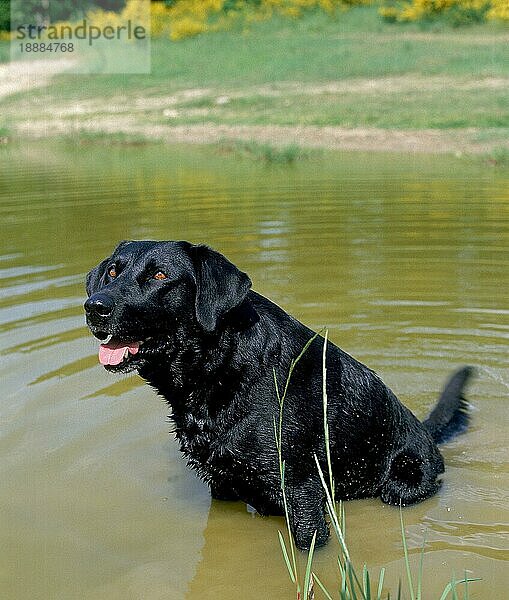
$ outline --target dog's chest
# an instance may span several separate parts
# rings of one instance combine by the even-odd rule
[[[220,414],[214,418],[205,409],[198,412],[187,413],[178,420],[176,434],[179,441],[181,450],[188,460],[190,465],[197,470],[201,477],[206,481],[228,478],[231,481],[241,478],[245,483],[251,479],[257,478],[258,469],[257,460],[245,452],[242,447],[242,436],[239,436],[239,425],[238,420],[231,422],[226,414]],[[257,459],[261,458],[260,453],[257,453]]]
[[[199,415],[190,413],[186,413],[182,418],[177,421],[177,437],[180,443],[181,451],[189,458],[205,464],[211,455],[211,447],[217,439],[217,429],[214,422],[205,415]]]
[[[197,469],[203,477],[207,479],[216,471],[224,468],[224,464],[231,463],[231,457],[227,441],[231,427],[224,415],[220,414],[215,416],[211,415],[206,406],[202,405],[179,415],[174,415],[177,438],[180,444],[180,449],[193,467]],[[230,454],[230,460],[226,459]]]

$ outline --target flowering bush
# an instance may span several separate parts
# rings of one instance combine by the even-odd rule
[[[491,6],[487,13],[487,19],[509,21],[509,0],[491,0]]]
[[[152,36],[179,40],[212,31],[226,30],[239,22],[246,24],[269,19],[275,15],[296,19],[302,16],[308,11],[321,11],[329,14],[356,5],[378,4],[381,0],[174,0],[170,2],[157,1],[151,3],[150,23]],[[455,25],[459,25],[487,19],[509,21],[509,0],[384,0],[385,4],[378,10],[386,20],[400,22],[426,20],[444,18]],[[86,16],[89,24],[103,28],[107,25],[119,26],[130,20],[142,25],[149,25],[144,22],[146,17],[145,4],[139,0],[127,0],[123,9],[119,12],[98,9],[88,12]],[[0,8],[7,5],[7,0],[0,0]],[[59,25],[69,25],[69,23],[59,23]]]
[[[176,0],[169,6],[159,2],[153,4],[152,13],[152,35],[168,35],[172,39],[177,40],[199,34],[206,31],[215,31],[230,28],[235,21],[243,19],[247,22],[265,20],[276,14],[297,19],[309,10],[319,10],[331,14],[339,9],[355,5],[370,4],[373,0],[254,0],[250,1],[234,0]]]
[[[307,11],[321,11],[331,14],[350,6],[376,4],[378,0],[174,0],[169,6],[161,2],[153,3],[152,14],[152,35],[163,35],[175,40],[196,35],[204,32],[230,28],[234,21],[241,18],[248,22],[268,19],[274,15],[280,15],[292,18],[299,18]],[[429,19],[444,18],[456,26],[489,19],[509,20],[509,0],[390,0],[380,10],[381,15],[391,21],[415,21]]]
[[[460,25],[483,21],[487,19],[509,20],[509,0],[410,0],[412,1],[391,2],[380,8],[379,12],[386,20],[403,22],[408,21],[432,20],[443,17],[454,25]]]

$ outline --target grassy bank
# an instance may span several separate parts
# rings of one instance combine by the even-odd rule
[[[367,128],[386,130],[453,130],[483,151],[506,143],[509,126],[509,30],[493,25],[482,25],[461,29],[438,26],[396,25],[382,22],[374,8],[356,8],[332,19],[323,14],[313,14],[296,21],[279,19],[251,25],[249,29],[209,34],[175,43],[160,39],[153,41],[152,75],[57,75],[50,86],[10,95],[0,100],[0,108],[4,121],[21,134],[75,132],[83,129],[107,132],[114,130],[131,131],[150,137],[178,126],[261,126]]]
[[[0,40],[0,63],[3,63],[9,60],[10,54],[9,44],[5,41]]]

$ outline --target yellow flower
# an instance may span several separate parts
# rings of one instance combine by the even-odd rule
[[[487,14],[487,19],[494,20],[502,20],[509,21],[509,0],[491,0],[491,8]]]
[[[172,23],[170,37],[174,40],[179,40],[188,37],[195,36],[207,30],[206,24],[202,21],[195,20],[191,17],[185,16]]]

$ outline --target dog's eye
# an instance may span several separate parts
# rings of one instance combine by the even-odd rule
[[[154,279],[158,280],[162,280],[167,279],[167,275],[161,271],[157,271],[153,276]]]
[[[111,266],[108,271],[108,275],[112,278],[115,278],[117,275],[116,267],[115,266]]]

